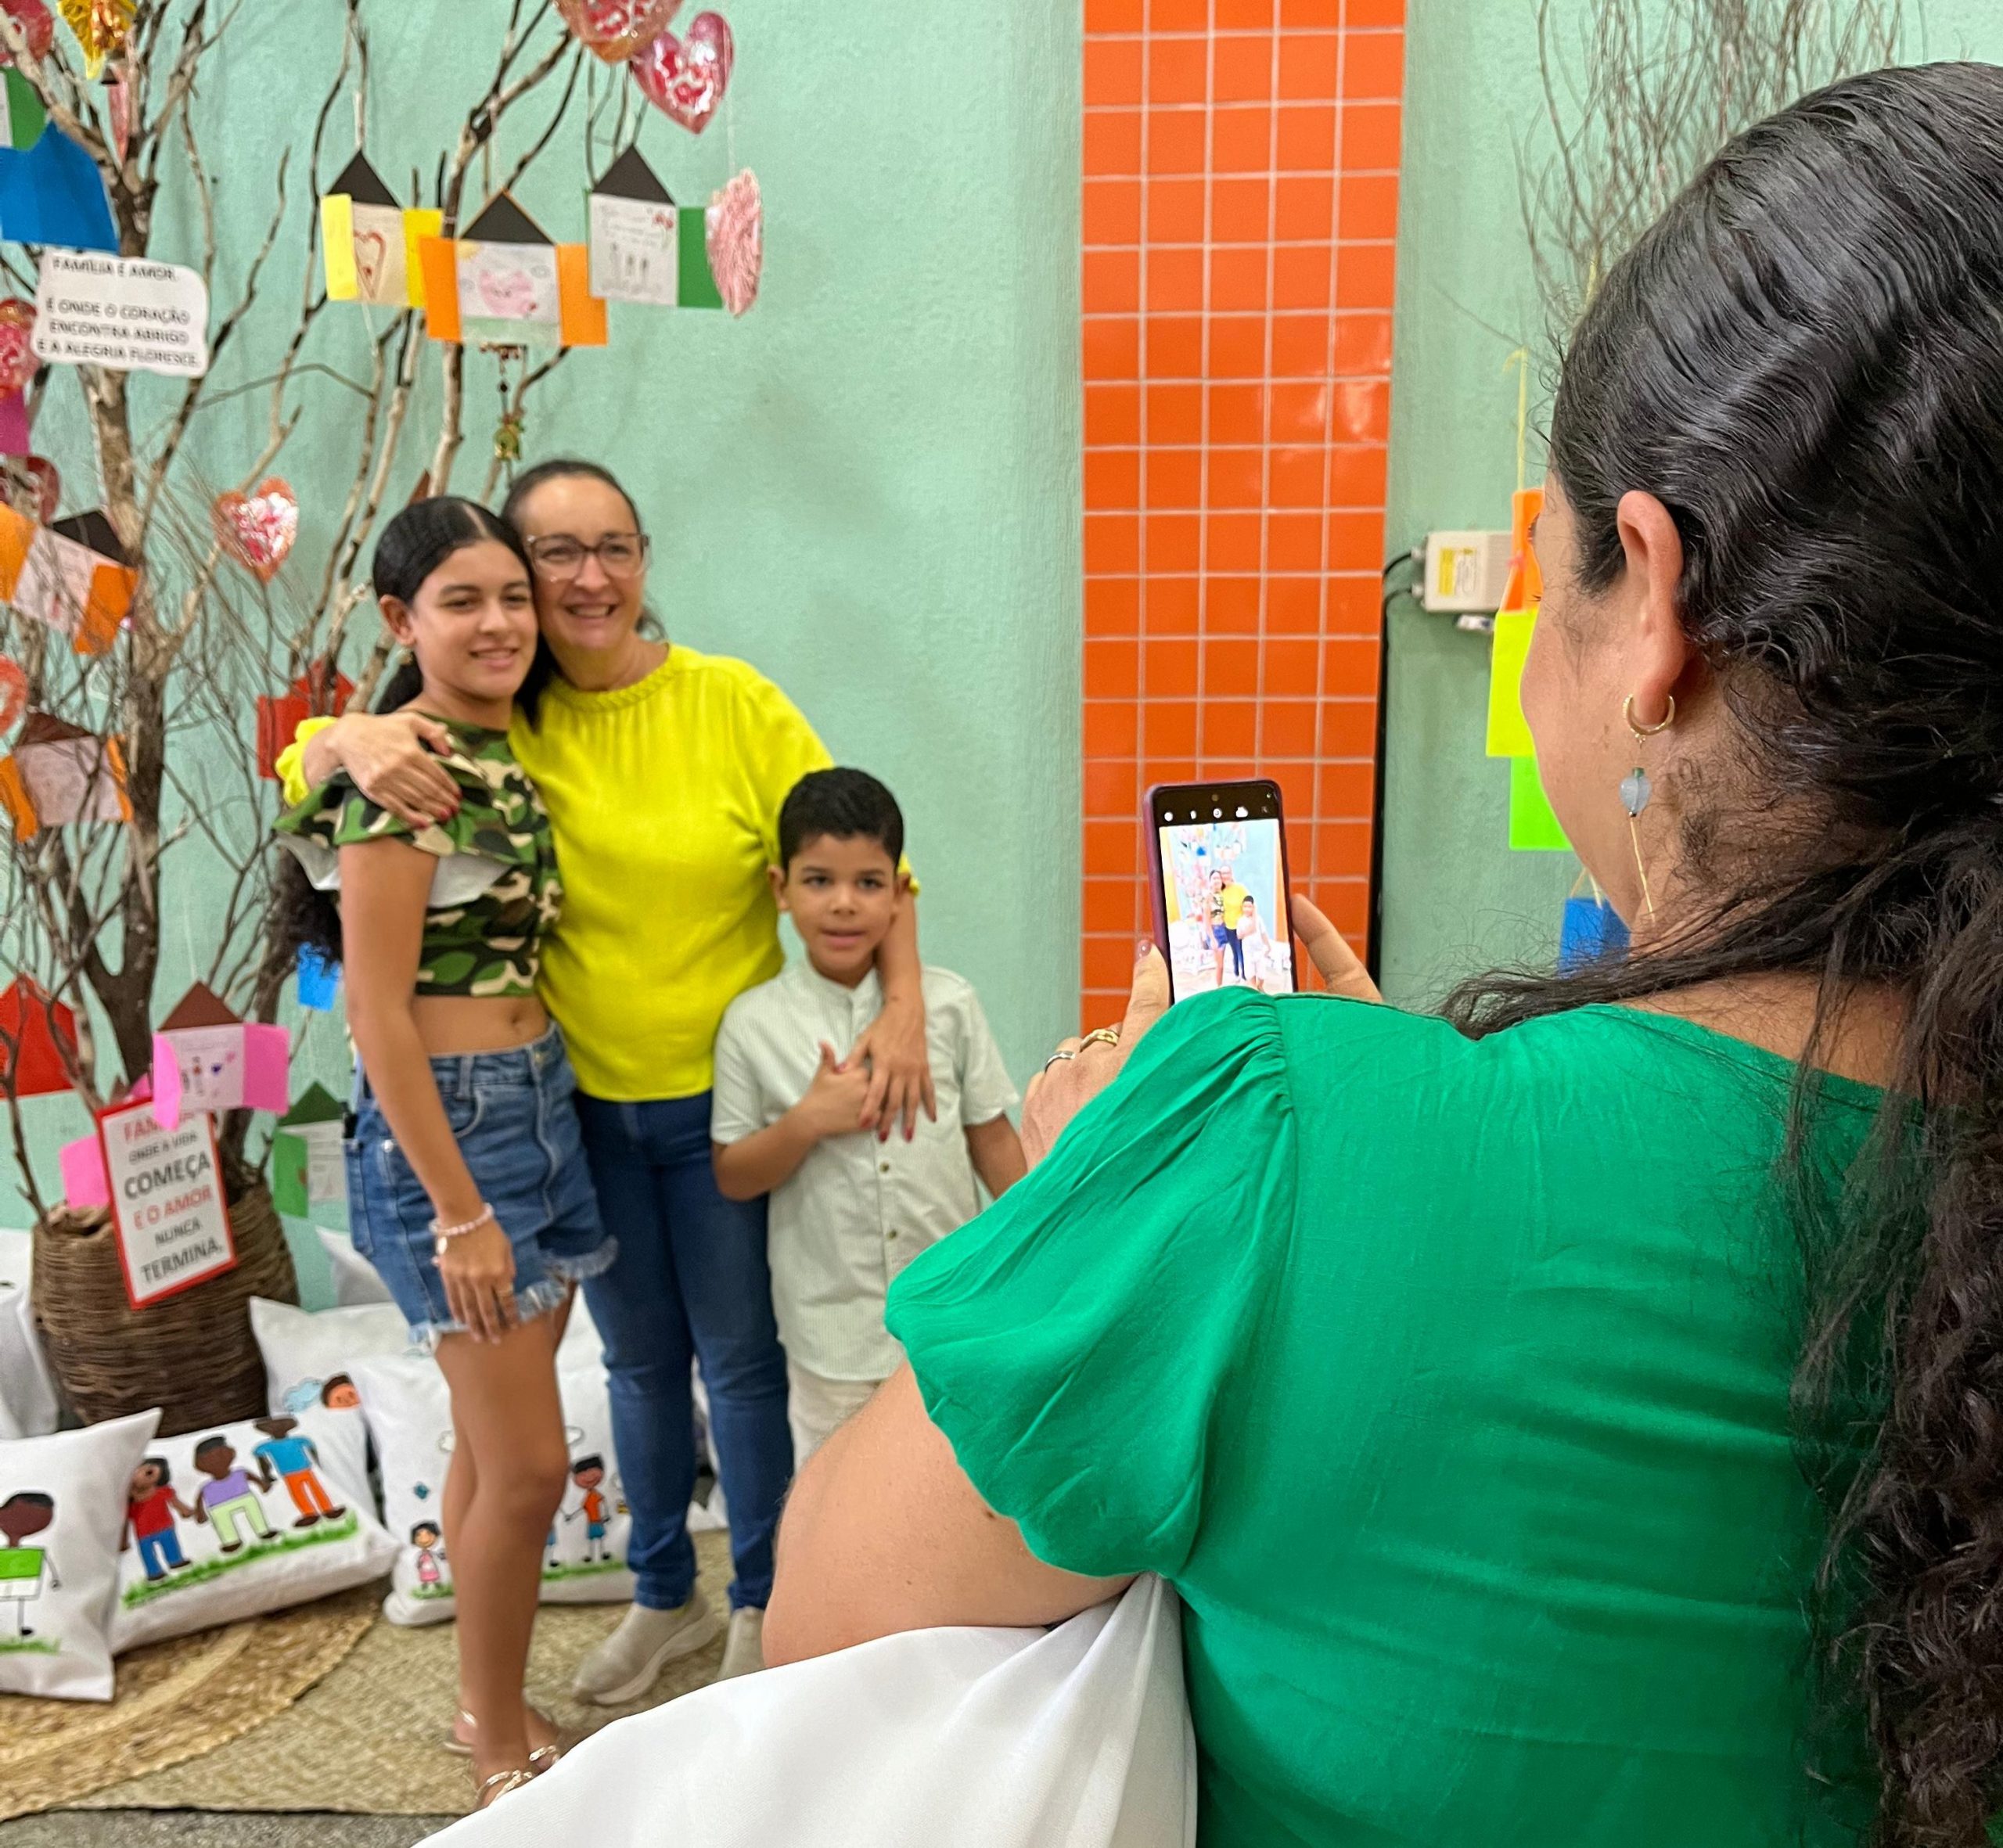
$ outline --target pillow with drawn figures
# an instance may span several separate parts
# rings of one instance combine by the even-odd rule
[[[0,1230],[0,1440],[45,1435],[57,1429],[60,1404],[32,1314],[30,1290],[33,1236],[27,1231]]]
[[[385,1523],[397,1549],[383,1613],[395,1624],[423,1625],[448,1620],[454,1614],[451,1565],[443,1530],[443,1490],[454,1443],[448,1386],[442,1373],[430,1356],[359,1361],[354,1372],[380,1464]],[[633,1578],[624,1565],[630,1523],[612,1449],[609,1397],[602,1367],[595,1363],[562,1368],[559,1381],[570,1456],[570,1479],[546,1539],[540,1598],[547,1602],[628,1602],[633,1596]]]
[[[338,1472],[293,1416],[281,1414],[154,1443],[130,1472],[110,1638],[113,1652],[317,1598],[381,1577],[394,1551],[369,1505],[365,1479]]]
[[[106,1631],[117,1576],[120,1537],[126,1512],[125,1487],[152,1443],[160,1414],[154,1410],[67,1433],[0,1442],[0,1692],[109,1701],[113,1692],[113,1652]]]
[[[410,1344],[402,1314],[390,1304],[307,1311],[289,1304],[253,1298],[249,1305],[250,1321],[267,1372],[268,1411],[296,1418],[339,1479],[354,1484],[367,1482],[367,1430],[351,1372],[354,1362],[364,1358],[403,1354]]]

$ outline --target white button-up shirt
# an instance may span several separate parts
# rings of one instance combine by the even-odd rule
[[[922,973],[937,1120],[919,1115],[915,1137],[907,1143],[900,1125],[884,1142],[870,1131],[822,1140],[770,1198],[768,1253],[778,1328],[795,1364],[832,1380],[882,1380],[901,1364],[902,1350],[883,1325],[888,1285],[918,1253],[973,1217],[980,1204],[964,1131],[1007,1114],[1018,1102],[973,986],[951,971],[928,967]],[[822,976],[804,960],[735,999],[725,1015],[715,1045],[712,1136],[728,1145],[774,1124],[805,1095],[817,1070],[822,1041],[843,1058],[881,1010],[882,988],[872,969],[853,990]]]

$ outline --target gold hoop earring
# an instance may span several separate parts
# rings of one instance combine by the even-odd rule
[[[1669,728],[1674,723],[1677,710],[1676,702],[1673,692],[1665,695],[1667,703],[1667,711],[1663,719],[1654,724],[1644,726],[1637,721],[1634,714],[1633,694],[1627,696],[1624,705],[1624,718],[1631,732],[1637,739],[1654,736]]]
[[[1652,784],[1643,766],[1638,762],[1620,786],[1620,799],[1629,818],[1631,846],[1644,899],[1645,914],[1652,921],[1655,909],[1638,840],[1638,816],[1652,797]],[[1677,713],[1674,696],[1667,694],[1667,709],[1663,719],[1653,725],[1644,726],[1635,719],[1633,695],[1627,696],[1624,705],[1624,718],[1637,742],[1664,732],[1673,724]]]

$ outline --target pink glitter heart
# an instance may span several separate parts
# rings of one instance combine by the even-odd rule
[[[632,59],[631,67],[638,84],[651,102],[692,133],[699,134],[716,112],[728,84],[735,53],[732,34],[725,20],[714,12],[703,12],[691,22],[685,40],[665,31]]]
[[[32,351],[31,341],[36,317],[34,306],[20,297],[10,297],[0,301],[0,397],[20,391],[31,381],[40,363]]]
[[[681,0],[558,0],[559,8],[574,34],[598,57],[613,64],[626,61],[667,28]]]
[[[218,496],[213,511],[218,538],[225,550],[262,583],[270,583],[293,548],[297,533],[300,507],[292,488],[282,479],[268,478],[250,497],[232,490]]]
[[[743,315],[757,300],[762,268],[762,210],[760,189],[754,174],[748,169],[740,172],[714,196],[706,213],[706,243],[711,271],[725,304],[733,315]]]

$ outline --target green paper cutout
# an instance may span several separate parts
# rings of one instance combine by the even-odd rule
[[[282,1128],[303,1124],[340,1120],[345,1116],[345,1107],[320,1084],[311,1083],[279,1121],[279,1127]]]
[[[707,247],[705,213],[699,207],[684,207],[678,214],[678,306],[682,308],[721,310],[724,304],[710,267]]]
[[[1570,851],[1570,845],[1547,800],[1534,756],[1510,759],[1509,848],[1513,851]]]
[[[308,1177],[309,1149],[304,1138],[282,1130],[273,1136],[271,1149],[271,1192],[274,1205],[281,1213],[297,1217],[307,1217],[309,1210]]]
[[[4,102],[4,129],[0,129],[0,139],[12,151],[25,152],[34,148],[46,125],[46,111],[35,89],[18,70],[10,67],[0,72],[4,87],[0,88],[0,102]]]

